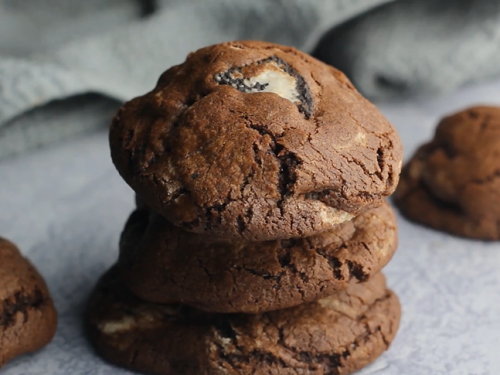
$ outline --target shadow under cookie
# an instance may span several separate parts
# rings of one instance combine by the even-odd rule
[[[108,361],[126,368],[147,373],[175,375],[203,375],[226,374],[230,375],[299,374],[349,374],[369,364],[388,348],[398,329],[401,314],[399,302],[395,294],[386,288],[385,277],[379,273],[363,284],[351,283],[348,289],[333,296],[292,308],[257,315],[237,314],[215,314],[207,313],[182,305],[164,305],[144,302],[130,293],[119,279],[119,273],[115,267],[101,278],[93,293],[87,312],[87,327],[90,338],[98,353]]]
[[[382,207],[372,210],[338,226],[335,230],[300,239],[260,242],[235,241],[191,233],[174,226],[162,217],[144,208],[136,210],[129,218],[121,238],[119,266],[125,283],[130,290],[144,300],[159,303],[183,303],[206,311],[226,313],[230,312],[255,313],[285,308],[316,300],[347,288],[350,281],[361,282],[380,271],[391,259],[397,247],[397,234],[396,221],[392,208],[385,202]]]

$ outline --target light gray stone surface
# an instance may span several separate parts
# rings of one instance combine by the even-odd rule
[[[17,359],[3,369],[2,375],[81,375],[86,374],[105,375],[129,373],[105,363],[93,353],[82,332],[82,316],[87,297],[96,280],[116,260],[118,236],[133,205],[133,193],[120,178],[110,162],[106,133],[99,131],[90,135],[0,163],[0,234],[16,242],[46,278],[53,294],[61,318],[54,342],[38,353]],[[386,270],[390,286],[399,294],[403,307],[403,317],[400,331],[390,350],[371,366],[361,371],[359,375],[500,375],[500,244],[460,239],[415,225],[399,217],[400,249]],[[379,105],[399,130],[408,157],[417,145],[430,138],[437,119],[442,115],[476,103],[500,103],[500,82],[462,90],[444,99],[418,99],[411,102]]]

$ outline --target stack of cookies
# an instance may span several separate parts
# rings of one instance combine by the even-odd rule
[[[137,194],[137,208],[130,217],[121,236],[119,262],[101,278],[92,296],[87,318],[90,336],[98,352],[108,360],[123,367],[153,374],[348,374],[372,362],[389,346],[399,326],[400,310],[398,299],[387,287],[381,271],[397,249],[397,228],[393,211],[384,200],[397,186],[403,152],[395,130],[373,105],[361,96],[342,73],[292,48],[260,42],[231,42],[204,48],[189,55],[185,62],[166,71],[152,92],[126,103],[115,117],[110,131],[111,157],[121,175]]]

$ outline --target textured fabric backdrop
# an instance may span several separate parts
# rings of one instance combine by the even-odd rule
[[[500,0],[178,0],[85,0],[0,0],[0,159],[43,145],[106,126],[118,103],[150,90],[160,73],[173,64],[181,62],[187,53],[205,45],[233,39],[262,39],[295,46],[308,52],[314,51],[317,56],[345,71],[361,91],[373,98],[391,98],[406,95],[438,94],[452,90],[464,84],[500,75]]]
[[[90,348],[83,333],[82,326],[84,307],[91,289],[99,277],[117,258],[119,234],[133,206],[133,193],[118,175],[111,163],[105,129],[98,132],[0,163],[0,233],[18,244],[46,278],[60,315],[60,319],[56,337],[50,345],[36,354],[19,358],[0,371],[1,375],[118,375],[131,373],[106,364]],[[399,294],[403,309],[401,328],[390,350],[370,366],[356,375],[500,375],[500,271],[500,244],[460,239],[415,225],[398,216],[400,248],[385,270],[389,285]],[[500,105],[500,81],[495,84],[468,89],[439,100],[423,100],[380,106],[400,132],[406,155],[412,154],[417,145],[429,139],[440,116],[478,102]]]

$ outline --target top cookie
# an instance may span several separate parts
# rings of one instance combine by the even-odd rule
[[[183,64],[172,67],[162,75],[153,91],[125,104],[115,117],[110,130],[111,156],[119,172],[145,203],[175,224],[190,231],[250,240],[265,240],[307,236],[329,229],[371,208],[381,205],[384,197],[390,195],[396,187],[401,166],[402,150],[400,141],[393,127],[375,107],[360,95],[342,73],[293,48],[261,42],[231,42],[204,48],[190,54]]]
[[[481,239],[500,240],[500,108],[482,106],[470,108],[445,118],[438,124],[434,139],[429,143],[421,147],[405,168],[395,197],[398,205],[405,214],[412,219],[437,229],[443,230],[457,235]]]

